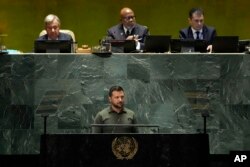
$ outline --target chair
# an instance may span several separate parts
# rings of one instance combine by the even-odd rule
[[[66,29],[60,29],[61,34],[62,33],[65,33],[71,36],[73,40],[73,42],[76,42],[74,32],[70,30]],[[46,30],[42,30],[39,35],[40,36],[47,34]]]

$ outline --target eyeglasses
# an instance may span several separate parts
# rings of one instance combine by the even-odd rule
[[[122,18],[126,20],[135,19],[135,16],[126,16],[128,17],[124,17]]]

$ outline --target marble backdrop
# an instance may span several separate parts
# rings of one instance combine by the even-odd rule
[[[97,112],[108,105],[107,95],[110,87],[114,85],[120,85],[124,88],[126,95],[126,106],[135,111],[140,124],[148,124],[159,125],[160,133],[177,134],[184,134],[203,133],[205,115],[206,119],[207,131],[209,135],[210,154],[227,154],[232,150],[250,150],[250,59],[250,55],[240,54],[122,54],[102,55],[80,54],[36,54],[0,55],[0,154],[38,154],[40,150],[40,136],[44,131],[44,115],[49,114],[47,118],[47,133],[53,134],[58,133],[91,133],[90,127]],[[155,128],[140,128],[141,133],[155,133]]]

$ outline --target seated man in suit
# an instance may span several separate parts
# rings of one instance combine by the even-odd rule
[[[189,12],[189,16],[188,20],[190,25],[188,28],[183,28],[185,29],[180,30],[179,35],[180,39],[201,39],[207,41],[208,43],[207,51],[212,52],[212,42],[216,35],[216,31],[215,28],[204,25],[204,13],[202,9],[200,8],[192,8]]]
[[[132,9],[125,7],[126,8],[122,8],[120,12],[120,21],[122,22],[108,29],[107,34],[108,37],[115,40],[135,40],[136,42],[136,49],[138,50],[142,50],[144,46],[144,42],[145,36],[149,35],[149,31],[147,27],[136,23],[135,15]]]
[[[70,35],[63,33],[60,32],[60,27],[61,23],[59,18],[57,18],[59,17],[53,14],[50,14],[46,16],[44,20],[45,24],[45,29],[47,33],[47,34],[44,35],[39,37],[38,40],[68,40],[73,41],[72,37]]]

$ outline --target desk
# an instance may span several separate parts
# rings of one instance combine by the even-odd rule
[[[47,119],[47,133],[89,133],[89,127],[93,122],[93,118],[97,112],[108,105],[107,94],[111,85],[122,85],[126,92],[126,106],[136,112],[140,124],[159,124],[161,133],[187,134],[192,133],[202,133],[203,125],[202,112],[208,112],[209,116],[207,120],[207,131],[210,137],[210,153],[226,154],[235,149],[243,150],[250,149],[249,132],[250,123],[249,119],[250,99],[250,56],[243,54],[194,54],[113,54],[109,56],[86,54],[16,54],[0,56],[0,116],[0,143],[1,147],[0,154],[18,154],[39,153],[40,136],[43,132],[43,119],[36,112],[46,94],[55,91],[64,92],[59,100],[52,101],[55,107],[52,114]],[[153,131],[141,130],[147,134]]]

